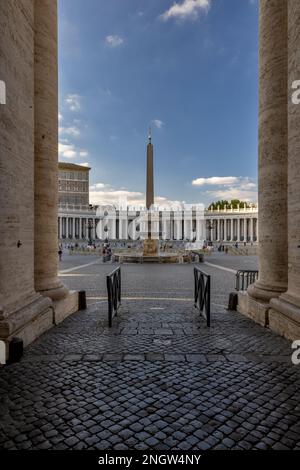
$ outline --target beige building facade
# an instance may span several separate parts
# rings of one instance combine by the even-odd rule
[[[85,166],[71,163],[59,162],[58,167],[58,199],[59,207],[65,207],[69,205],[74,206],[84,207],[88,208],[89,204],[89,174],[90,168]]]

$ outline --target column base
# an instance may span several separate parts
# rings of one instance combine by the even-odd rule
[[[288,294],[284,294],[279,298],[275,298],[270,301],[269,322],[269,328],[273,331],[286,338],[293,341],[294,340],[300,339],[300,307],[292,303],[287,300],[288,298],[290,301],[290,297]]]
[[[68,295],[64,298],[53,302],[54,314],[54,322],[56,325],[60,323],[69,316],[74,313],[78,311],[78,292],[76,291],[68,291]]]
[[[33,301],[32,297],[28,303],[4,316],[0,323],[0,339],[6,343],[6,353],[8,356],[8,347],[9,343],[13,337],[18,337],[23,340],[24,348],[46,331],[53,326],[54,319],[52,303],[49,298],[45,298],[38,294]]]
[[[45,290],[39,289],[38,291],[41,295],[45,297],[49,297],[53,302],[58,301],[63,299],[67,297],[69,292],[69,291],[63,284],[59,284],[57,287],[50,289]]]
[[[260,302],[267,303],[273,298],[278,297],[283,293],[286,291],[286,285],[278,286],[275,287],[262,284],[258,281],[254,282],[256,283],[250,285],[247,291],[250,297]]]
[[[30,297],[27,302],[23,302],[23,304],[14,310],[7,311],[3,310],[0,320],[0,340],[5,341],[6,351],[6,356],[8,360],[9,342],[15,337],[22,338],[24,347],[26,347],[53,326],[60,323],[70,315],[78,311],[78,291],[68,291],[67,296],[62,299],[53,302],[49,297],[45,297],[39,294]]]
[[[252,297],[246,292],[238,292],[238,302],[237,311],[257,323],[264,327],[268,327],[269,321],[269,310],[270,306],[268,302],[263,302]]]

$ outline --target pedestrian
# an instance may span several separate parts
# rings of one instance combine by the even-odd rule
[[[59,261],[62,261],[62,252],[63,254],[62,249],[60,246],[58,252],[59,257]]]

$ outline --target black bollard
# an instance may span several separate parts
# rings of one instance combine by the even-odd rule
[[[87,307],[86,296],[86,292],[84,291],[79,291],[78,294],[78,306],[79,310],[85,310]]]
[[[20,360],[23,355],[23,341],[22,339],[17,337],[13,337],[9,344],[9,358],[7,362],[12,363],[20,361]]]
[[[228,310],[237,310],[238,300],[238,296],[237,292],[233,292],[229,294]]]

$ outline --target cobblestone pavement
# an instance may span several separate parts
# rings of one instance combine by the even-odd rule
[[[7,449],[174,449],[185,450],[226,449],[300,449],[300,366],[292,366],[290,343],[238,314],[225,309],[234,280],[233,274],[209,267],[204,267],[212,276],[212,325],[209,330],[192,305],[192,265],[122,265],[123,287],[123,306],[111,329],[107,328],[107,306],[104,297],[105,273],[112,269],[112,265],[94,264],[71,272],[62,278],[70,288],[87,288],[90,305],[86,311],[79,312],[48,332],[29,347],[20,363],[7,366],[0,370],[0,447]]]

